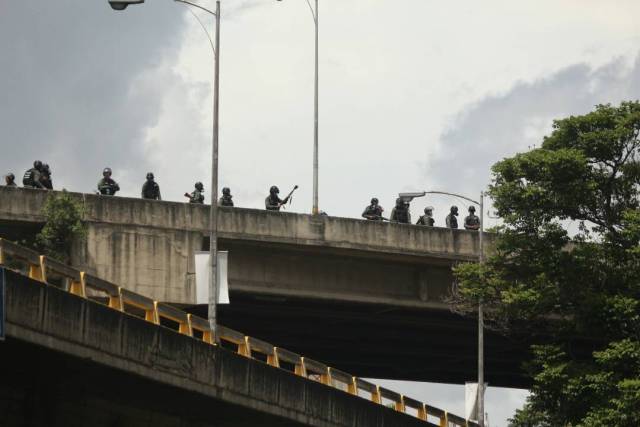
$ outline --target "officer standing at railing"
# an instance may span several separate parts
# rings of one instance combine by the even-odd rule
[[[446,224],[447,228],[457,229],[458,227],[457,217],[458,215],[458,207],[454,205],[455,206],[451,206],[449,215],[447,215],[446,220]]]
[[[120,190],[119,186],[111,177],[112,173],[111,169],[107,167],[103,171],[103,177],[98,183],[98,189],[100,194],[104,195],[113,196],[116,192]]]
[[[5,185],[8,187],[17,187],[16,183],[15,182],[15,176],[13,173],[9,172],[6,176],[5,174]]]
[[[434,218],[433,217],[433,207],[429,206],[424,208],[424,215],[420,216],[420,217],[416,223],[416,225],[430,226],[433,227],[435,222]]]

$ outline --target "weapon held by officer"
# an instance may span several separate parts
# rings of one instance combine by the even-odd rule
[[[280,199],[278,195],[279,193],[279,189],[276,185],[270,187],[270,194],[266,197],[265,202],[265,210],[279,211],[287,202],[292,200],[292,196],[295,190],[299,188],[299,186],[295,185],[289,194],[284,199]]]

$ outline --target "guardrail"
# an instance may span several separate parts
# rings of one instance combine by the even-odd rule
[[[128,290],[89,274],[75,269],[55,260],[4,239],[0,238],[0,265],[26,275],[30,278],[46,284],[55,283],[73,295],[106,304],[112,309],[140,317],[153,324],[172,328],[180,333],[213,345],[233,346],[239,355],[261,361],[269,365],[363,398],[379,404],[391,407],[397,411],[415,416],[431,425],[442,427],[478,427],[478,424],[377,385],[321,363],[226,327],[218,324],[216,334],[211,330],[208,321],[167,304],[159,302]]]

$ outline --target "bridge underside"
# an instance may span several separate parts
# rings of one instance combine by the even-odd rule
[[[150,427],[217,427],[255,425],[255,419],[261,419],[260,425],[277,426],[301,426],[266,414],[207,398],[201,395],[156,382],[93,362],[88,359],[75,357],[10,338],[0,345],[1,362],[0,368],[0,418],[4,427],[62,427],[83,426],[102,427],[125,426]]]
[[[477,376],[477,321],[442,310],[429,310],[385,305],[319,301],[266,295],[255,295],[231,292],[232,304],[219,306],[219,322],[224,325],[306,355],[362,377],[464,384],[465,381],[474,381]],[[485,334],[485,378],[492,386],[528,388],[531,384],[521,368],[521,361],[527,360],[529,342],[511,340],[488,330]],[[207,306],[194,306],[189,310],[203,317],[207,316]]]

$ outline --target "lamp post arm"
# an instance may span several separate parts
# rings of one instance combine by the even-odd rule
[[[183,3],[200,9],[205,11],[214,16],[217,16],[216,13],[200,5],[193,3],[189,1],[183,0],[173,0],[176,2]]]
[[[216,48],[215,50],[215,48],[209,32],[204,25],[200,19],[191,9],[187,9],[198,22],[205,33],[207,37],[215,57]],[[180,0],[176,0],[174,1],[178,1]]]
[[[452,196],[461,198],[477,205],[481,205],[480,204],[479,202],[459,194],[446,192],[440,191],[425,191],[425,194],[440,194]]]
[[[315,12],[310,2],[310,0],[306,0],[307,3],[309,7],[313,19],[317,26],[317,9]],[[180,0],[175,0],[178,1]]]

